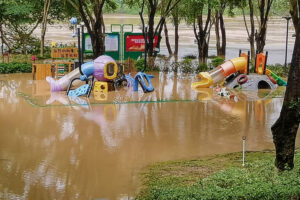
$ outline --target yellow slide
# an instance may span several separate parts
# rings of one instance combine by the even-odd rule
[[[201,77],[201,81],[199,82],[192,83],[191,87],[195,89],[198,88],[207,88],[213,85],[222,81],[228,76],[239,71],[240,71],[244,70],[247,66],[247,59],[244,57],[239,57],[235,58],[225,62],[209,72],[200,72],[199,75],[200,79]]]

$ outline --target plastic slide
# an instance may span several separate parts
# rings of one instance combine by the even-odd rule
[[[285,81],[273,72],[271,70],[267,69],[266,70],[266,74],[270,76],[275,79],[275,80],[279,86],[287,86],[287,85],[286,81]]]
[[[144,92],[145,93],[154,91],[154,88],[153,87],[150,79],[154,78],[154,76],[152,75],[147,75],[146,73],[138,72],[135,77],[134,80],[133,87],[133,91],[138,91],[138,84],[139,86],[139,83],[142,88]],[[148,87],[147,85],[148,82]]]
[[[51,91],[61,91],[66,90],[69,84],[72,79],[80,77],[80,73],[78,68],[76,69],[64,76],[58,80],[56,80],[49,76],[45,78],[50,85]],[[75,86],[81,83],[80,81],[77,81],[72,85],[76,85]]]
[[[47,82],[50,84],[51,90],[52,91],[62,91],[67,89],[69,84],[72,79],[81,77],[80,78],[81,81],[75,81],[73,82],[73,86],[77,86],[83,81],[87,80],[88,77],[92,75],[99,81],[106,81],[114,79],[117,75],[118,69],[116,62],[110,56],[102,55],[97,58],[93,61],[88,62],[81,65],[81,70],[83,74],[82,76],[78,68],[69,73],[58,80],[56,80],[51,77],[46,77]]]
[[[200,76],[201,80],[202,81],[193,83],[191,87],[195,89],[198,88],[207,88],[213,85],[222,81],[228,76],[239,71],[243,71],[247,66],[247,59],[244,57],[238,57],[236,58],[235,58],[225,62],[209,72],[200,72],[199,74],[199,78]]]

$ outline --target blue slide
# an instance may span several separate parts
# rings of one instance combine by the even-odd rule
[[[134,80],[133,89],[134,91],[138,91],[138,85],[140,84],[144,92],[145,93],[154,91],[154,89],[151,82],[151,79],[155,77],[152,75],[147,75],[147,74],[142,72],[138,72],[135,77]],[[146,79],[148,84],[147,86],[146,81]]]

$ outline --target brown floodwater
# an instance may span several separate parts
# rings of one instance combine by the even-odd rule
[[[238,102],[218,96],[212,89],[206,89],[195,91],[191,89],[190,85],[195,79],[190,76],[177,76],[173,74],[156,73],[153,82],[155,92],[144,94],[140,89],[137,93],[125,87],[108,93],[104,100],[96,100],[92,94],[90,99],[82,98],[70,99],[63,93],[56,93],[50,94],[49,87],[45,81],[31,81],[31,74],[0,75],[0,199],[131,199],[135,196],[139,183],[139,174],[143,168],[154,162],[181,159],[191,159],[209,155],[242,151],[242,137],[246,135],[246,150],[250,151],[274,149],[270,127],[278,117],[283,100],[284,88],[280,88],[274,91],[265,90],[257,92],[235,91],[230,92],[238,97]],[[300,141],[298,136],[297,146]]]

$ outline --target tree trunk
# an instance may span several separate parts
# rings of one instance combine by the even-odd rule
[[[91,13],[89,6],[84,0],[78,0],[78,8],[75,4],[74,8],[78,10],[83,21],[87,29],[87,30],[91,37],[91,41],[93,50],[93,57],[96,58],[101,55],[105,54],[105,30],[103,17],[103,13],[102,11],[105,0],[97,1],[95,1],[92,5],[92,7],[93,13]],[[69,0],[69,3],[73,1]]]
[[[179,28],[179,20],[177,20],[177,21],[174,25],[175,27],[175,31],[174,29],[175,33],[175,49],[174,54],[176,61],[178,57],[179,42],[179,30],[178,32]]]
[[[149,27],[147,28],[149,28],[148,33],[148,45],[149,43],[148,49],[149,47],[148,52],[148,54],[151,58],[154,55],[153,42],[155,36],[154,29],[154,21],[156,10],[156,8],[155,7],[151,7],[149,17],[148,23]]]
[[[254,37],[255,33],[254,14],[253,4],[252,0],[249,0],[250,17],[250,32],[249,39],[251,54],[251,59],[254,64],[255,56],[256,58],[255,47],[255,41]]]
[[[42,58],[44,55],[44,50],[45,36],[47,27],[47,23],[48,13],[50,8],[51,2],[51,0],[44,0],[44,10],[42,22],[41,35],[41,41],[40,54]]]
[[[7,46],[9,53],[11,51],[11,47],[9,43],[9,42],[5,36],[5,33],[2,27],[2,24],[0,24],[0,28],[1,38],[2,43],[3,43]]]
[[[102,17],[103,19],[102,12],[100,18],[100,19],[95,22],[97,23],[94,24],[92,33],[90,33],[91,37],[92,46],[93,50],[93,57],[96,58],[100,56],[105,54],[105,39],[103,30],[103,26]]]
[[[194,34],[196,38],[198,47],[198,55],[199,65],[204,64],[206,64],[208,56],[209,37],[210,33],[211,23],[211,10],[212,9],[208,8],[208,12],[204,28],[203,25],[203,7],[199,9],[202,9],[198,17],[197,18],[198,30],[198,34],[196,28],[196,23],[193,24]]]
[[[298,20],[297,5],[297,0],[290,0],[290,13],[292,17],[293,22],[295,30],[296,32],[297,30],[297,26],[298,22],[299,18]]]
[[[169,39],[167,25],[165,21],[164,24],[164,31],[166,44],[168,51],[169,55],[172,55],[173,54],[170,44]]]
[[[177,6],[172,13],[172,15],[174,26],[175,42],[175,47],[174,51],[175,61],[179,60],[178,59],[178,55],[179,41],[179,25],[180,21],[179,16],[179,10],[178,6]]]
[[[219,22],[219,12],[220,11],[216,10],[215,17],[215,28],[216,40],[217,56],[221,56],[221,46],[220,37]]]
[[[300,22],[298,18],[297,23],[296,39],[293,52],[292,60],[288,78],[288,83],[281,112],[279,118],[271,128],[273,136],[273,141],[275,145],[276,152],[276,156],[275,165],[280,171],[287,169],[293,169],[294,165],[294,160],[295,142],[300,120],[300,58]]]
[[[260,1],[259,2],[260,20],[259,27],[259,31],[255,33],[255,38],[257,47],[257,51],[260,53],[263,53],[265,45],[266,38],[267,26],[269,14],[273,1],[274,0],[267,0],[267,4],[266,5],[266,0],[262,0]]]
[[[222,39],[222,43],[220,51],[220,56],[224,58],[226,57],[226,44],[227,46],[226,32],[224,20],[223,15],[223,10],[221,14],[220,12],[220,26]]]

